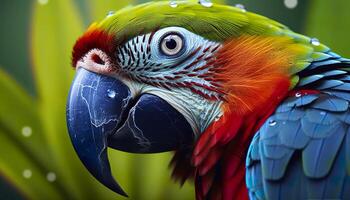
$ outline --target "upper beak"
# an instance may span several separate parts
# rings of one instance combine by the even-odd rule
[[[107,146],[127,152],[148,153],[162,152],[174,150],[181,147],[190,145],[193,141],[194,135],[191,127],[183,115],[175,109],[164,100],[154,95],[148,94],[143,94],[137,97],[132,97],[131,93],[128,87],[120,81],[114,78],[94,73],[82,68],[79,68],[70,90],[67,106],[67,122],[69,134],[74,147],[79,157],[85,166],[96,179],[112,190],[124,196],[128,196],[114,179],[112,175],[107,154]]]

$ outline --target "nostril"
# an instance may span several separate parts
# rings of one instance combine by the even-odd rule
[[[94,72],[102,74],[110,74],[116,71],[117,69],[111,59],[106,53],[99,49],[94,49],[90,50],[84,57],[84,58],[79,61],[79,66]]]
[[[102,59],[99,55],[95,54],[94,53],[91,57],[92,61],[98,64],[103,65],[105,64],[104,60],[102,60]]]

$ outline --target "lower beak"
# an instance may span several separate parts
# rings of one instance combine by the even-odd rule
[[[123,151],[137,153],[150,153],[163,152],[175,150],[181,147],[188,146],[193,142],[194,136],[193,132],[189,124],[182,114],[175,109],[164,100],[154,95],[148,94],[143,94],[135,98],[133,98],[128,87],[120,81],[114,78],[94,73],[80,67],[72,84],[67,105],[67,124],[70,137],[77,154],[85,166],[94,177],[107,187],[121,195],[126,196],[127,195],[112,176],[106,148],[109,147]]]

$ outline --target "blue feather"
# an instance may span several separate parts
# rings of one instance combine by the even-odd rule
[[[332,88],[343,85],[344,83],[343,81],[337,80],[325,80],[324,82],[320,83],[321,84],[317,86],[316,89],[318,90],[322,90],[330,88]]]
[[[307,95],[298,97],[290,97],[286,99],[283,103],[283,104],[287,104],[288,107],[297,107],[301,106],[306,105],[316,100],[319,96],[320,95],[314,94],[309,94],[311,95]]]
[[[283,121],[287,120],[290,121],[288,120],[294,121],[298,120],[305,115],[305,112],[303,110],[296,108],[291,109],[290,111],[277,113],[275,115],[276,119],[277,119],[283,123]]]
[[[301,128],[301,126],[300,122],[293,122],[289,121],[287,124],[286,122],[284,126],[281,126],[281,132],[279,135],[279,137],[281,141],[284,146],[296,149],[299,149],[304,148],[309,141],[310,139],[311,138],[307,136]]]
[[[287,98],[277,107],[276,111],[262,126],[258,132],[259,137],[255,137],[249,149],[247,157],[247,181],[249,193],[252,199],[288,200],[301,199],[350,199],[350,112],[349,108],[350,94],[350,60],[342,58],[338,54],[328,51],[324,53],[313,53],[314,62],[299,74],[300,80],[295,89],[318,90],[320,94],[297,95]]]
[[[345,161],[346,163],[347,175],[350,176],[350,129],[349,127],[346,133],[346,137],[345,142],[346,140],[345,149],[345,153],[346,157]],[[350,194],[349,192],[349,196],[350,198]]]
[[[327,53],[335,59],[341,58],[341,56],[333,52],[329,52]]]
[[[315,109],[311,109],[306,111],[306,118],[311,122],[320,124],[325,125],[329,125],[333,124],[336,120],[338,120],[336,116],[333,114],[329,112],[319,110]]]
[[[341,145],[346,131],[343,125],[339,124],[338,127],[334,127],[335,132],[334,130],[331,135],[327,138],[317,139],[312,139],[305,149],[302,154],[304,171],[307,176],[313,178],[319,178],[323,177],[327,175],[331,167],[339,149]]]
[[[350,59],[344,58],[342,58],[338,60],[341,60],[339,61],[346,63],[350,63]]]
[[[327,71],[321,74],[325,76],[323,77],[327,77],[334,76],[347,74],[347,72],[346,71],[338,70],[330,70],[332,71]]]
[[[282,103],[281,105],[277,107],[276,112],[277,113],[287,112],[291,110],[292,110],[293,107],[292,106],[288,106],[287,103]]]
[[[344,76],[340,78],[339,79],[339,80],[346,81],[350,81],[350,76],[349,75],[345,75],[347,76]]]
[[[265,124],[261,127],[260,131],[265,133],[267,134],[260,135],[260,139],[263,140],[274,137],[278,133],[279,129],[280,123],[277,123],[274,118],[269,118]],[[275,123],[272,127],[271,122]]]
[[[281,141],[277,134],[279,133],[277,132],[278,133],[274,136],[266,139],[262,139],[260,140],[264,143],[262,144],[260,143],[259,147],[264,144],[264,145],[268,145],[272,146],[281,144]]]
[[[325,198],[333,198],[340,199],[344,189],[344,183],[346,176],[346,169],[344,168],[345,160],[345,145],[342,145],[340,149],[331,171],[330,172],[328,176],[327,181],[326,188],[324,192],[325,194]],[[345,142],[345,141],[346,140],[342,141]],[[349,189],[348,187],[347,190]]]
[[[350,91],[350,83],[345,83],[343,84],[342,84],[331,89],[337,90]]]
[[[314,108],[320,109],[328,111],[334,111],[336,112],[345,111],[347,110],[349,105],[348,101],[331,96],[323,96],[316,100],[311,106]]]
[[[307,85],[311,83],[313,83],[323,78],[325,76],[321,74],[315,74],[317,75],[313,75],[301,78],[299,81],[298,86],[303,86]]]
[[[306,117],[302,119],[301,123],[302,129],[305,134],[306,135],[312,138],[323,138],[329,136],[333,131],[334,127],[336,127],[340,122],[330,125],[324,125],[317,123],[312,122],[307,119]]]
[[[333,65],[341,63],[341,61],[337,60],[328,60],[324,61],[314,62],[307,68],[310,69],[315,69],[321,67],[323,67],[329,65]]]
[[[350,101],[350,93],[349,93],[342,91],[328,90],[324,91],[330,95],[332,95],[343,99],[347,101]]]
[[[289,149],[279,144],[280,145],[263,145],[263,152],[266,157],[267,158],[275,160],[283,158],[288,153],[292,150],[290,149]]]
[[[342,190],[343,189],[341,196],[341,199],[347,200],[345,199],[350,199],[350,189],[349,191],[350,185],[350,177],[348,176],[346,176],[344,182]]]
[[[278,180],[282,178],[287,168],[289,162],[294,152],[295,151],[289,150],[286,155],[280,159],[271,159],[267,158],[264,156],[263,155],[261,161],[262,165],[262,172],[264,176],[267,180]]]

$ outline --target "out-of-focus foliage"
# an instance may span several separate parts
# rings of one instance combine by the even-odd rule
[[[24,32],[28,41],[9,41],[10,37],[0,39],[1,55],[9,51],[14,52],[18,49],[19,54],[13,53],[12,57],[0,56],[0,65],[10,63],[25,63],[25,58],[21,44],[30,44],[26,53],[30,56],[31,66],[20,66],[17,71],[7,66],[1,66],[0,71],[0,173],[6,181],[12,185],[18,193],[17,198],[46,199],[124,199],[98,183],[86,170],[76,156],[67,133],[65,121],[65,105],[70,83],[75,73],[70,66],[70,54],[72,46],[77,38],[84,32],[90,22],[102,19],[109,10],[117,10],[125,6],[137,4],[146,0],[37,0],[33,0],[31,13],[30,30]],[[253,0],[226,0],[229,4],[242,3],[246,4],[248,9],[270,16],[277,20],[281,18],[286,25],[292,25],[303,32],[302,26],[310,36],[318,37],[323,43],[328,44],[337,52],[350,56],[348,35],[350,24],[350,15],[348,11],[350,7],[350,1],[346,0],[323,1],[319,0],[299,2],[298,9],[292,10],[285,8],[282,0],[267,1]],[[170,173],[168,166],[171,154],[136,155],[110,150],[109,154],[114,175],[128,193],[132,199],[152,200],[163,199],[194,199],[193,185],[185,184],[181,190],[178,185],[170,180]],[[8,24],[15,26],[18,20],[14,19],[2,19]],[[26,72],[32,69],[33,77],[29,78],[30,74],[21,72],[22,68]],[[23,31],[20,27],[15,28],[8,26],[14,34],[16,30]],[[5,70],[16,76],[14,80]],[[24,85],[30,83],[36,88],[34,93],[32,86]],[[4,193],[0,193],[0,199],[6,197]],[[1,35],[12,35],[5,31]],[[213,2],[224,2],[224,0],[218,0]],[[8,49],[3,47],[12,44]]]
[[[349,13],[350,5],[350,1],[348,0],[325,1],[319,0],[314,0],[310,7],[308,20],[306,24],[306,33],[319,39],[330,47],[336,52],[340,55],[350,57],[350,11]]]

